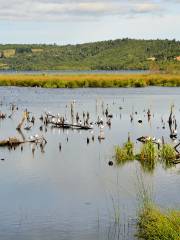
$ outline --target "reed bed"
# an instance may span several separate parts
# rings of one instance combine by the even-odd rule
[[[144,175],[138,174],[137,176],[138,190],[137,195],[138,199],[139,207],[137,214],[137,233],[136,235],[137,239],[148,240],[179,240],[180,238],[180,210],[178,209],[174,210],[166,209],[160,209],[154,201],[153,190],[149,184],[145,184],[145,180],[143,176]]]
[[[115,146],[115,160],[118,166],[119,165],[123,165],[128,161],[134,160],[134,143],[130,142],[132,141],[127,141],[122,147],[118,146]]]
[[[153,171],[155,168],[158,157],[158,150],[156,145],[150,140],[143,144],[140,153],[136,155],[136,159],[140,161],[141,165],[144,170],[144,171],[149,172],[153,172]]]
[[[7,75],[0,75],[0,86],[15,86],[32,87],[55,88],[81,88],[85,87],[94,88],[98,87],[99,88],[106,88],[113,87],[111,88],[128,87],[138,87],[155,86],[159,86],[180,87],[180,74],[174,75],[176,74],[129,74],[125,75],[121,74],[92,74],[70,75],[44,75],[46,74],[38,75],[24,75],[16,74],[12,75],[11,74]]]
[[[152,240],[170,240],[168,239],[175,240],[179,240],[180,238],[180,211],[171,210],[167,211],[163,211],[161,210],[153,204],[148,204],[150,205],[146,205],[141,209],[138,220],[138,235],[139,239]]]
[[[128,141],[121,146],[115,146],[114,150],[115,154],[114,157],[115,161],[118,166],[122,166],[126,163],[130,161],[135,160],[139,161],[144,171],[147,172],[152,173],[154,170],[158,162],[161,163],[164,168],[169,168],[174,166],[174,163],[177,159],[177,154],[173,146],[169,144],[163,144],[159,149],[158,146],[151,140],[147,140],[142,146],[139,152],[135,154],[134,143],[130,141]]]
[[[174,148],[169,144],[164,144],[162,147],[162,148],[160,152],[161,160],[165,168],[171,167],[173,165],[172,161],[176,160],[176,152]]]

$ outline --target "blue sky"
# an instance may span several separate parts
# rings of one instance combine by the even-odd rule
[[[155,39],[159,38],[163,39],[167,38],[180,40],[180,0],[173,0],[171,1],[165,0],[110,0],[45,0],[0,0],[0,43],[45,43],[70,44],[120,38],[127,37],[141,39]]]

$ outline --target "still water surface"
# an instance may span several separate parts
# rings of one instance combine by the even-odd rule
[[[36,134],[42,134],[39,129],[40,123],[39,116],[46,111],[51,111],[51,113],[65,115],[70,121],[70,103],[75,100],[75,111],[82,117],[83,110],[90,113],[90,120],[95,121],[98,116],[102,117],[102,102],[105,109],[107,105],[113,116],[111,130],[105,125],[104,132],[106,139],[99,144],[97,137],[100,131],[96,125],[93,131],[85,131],[54,129],[49,128],[43,134],[48,142],[45,148],[45,153],[41,153],[40,148],[35,149],[34,157],[32,153],[32,145],[24,144],[22,153],[20,147],[14,151],[10,151],[6,148],[0,149],[0,159],[4,157],[5,161],[0,161],[0,239],[7,240],[59,240],[134,239],[135,226],[138,204],[137,198],[138,186],[137,176],[142,176],[145,184],[152,188],[155,201],[163,207],[180,207],[180,165],[166,170],[160,164],[151,172],[145,171],[137,161],[130,162],[121,167],[108,167],[108,161],[112,159],[114,146],[127,140],[128,132],[130,132],[132,140],[136,141],[137,138],[143,135],[150,135],[159,138],[163,137],[170,143],[168,127],[166,123],[166,129],[162,129],[161,117],[167,122],[171,103],[175,105],[175,111],[178,127],[180,133],[180,88],[160,88],[124,89],[50,89],[32,88],[0,87],[0,99],[3,104],[0,108],[5,113],[10,114],[9,103],[16,103],[20,109],[11,117],[0,121],[0,140],[12,136],[20,137],[15,129],[22,116],[22,111],[27,108],[36,118],[35,125],[30,132],[23,131],[26,137]],[[114,224],[114,206],[120,214],[120,224]],[[143,110],[149,108],[154,115],[149,123]],[[136,110],[138,114],[135,117],[133,122],[130,121],[130,114]],[[62,152],[59,151],[59,143],[62,143]],[[143,119],[143,124],[138,124],[139,119]],[[91,140],[92,135],[96,136],[95,141]],[[91,139],[87,146],[87,137]]]
[[[69,75],[93,74],[145,74],[150,72],[147,70],[48,70],[40,71],[42,70],[32,71],[24,71],[6,70],[0,70],[0,74],[8,74],[6,75],[13,74],[19,74],[32,75],[30,74],[39,75]]]

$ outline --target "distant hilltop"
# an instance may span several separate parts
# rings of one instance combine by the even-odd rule
[[[127,39],[121,39],[73,45],[59,46],[55,44],[51,45],[41,44],[5,44],[7,45],[0,44],[0,69],[5,70],[122,70],[142,70],[155,69],[164,70],[168,68],[180,69],[180,41],[172,40],[138,40],[125,38]]]

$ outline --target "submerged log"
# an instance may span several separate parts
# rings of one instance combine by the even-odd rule
[[[90,130],[94,128],[91,126],[86,125],[74,124],[63,123],[57,122],[48,122],[51,124],[56,127],[63,128],[70,128],[75,129]]]
[[[43,137],[39,137],[33,136],[31,139],[27,140],[19,140],[19,139],[15,137],[11,137],[5,140],[0,141],[0,147],[7,147],[5,146],[13,147],[26,143],[33,143],[40,144],[44,143],[45,144],[47,143],[46,139],[42,136]]]
[[[180,145],[180,143],[179,143],[175,146],[174,147],[174,148],[177,154],[179,154],[179,158],[180,157],[180,153],[178,149],[177,149]]]
[[[174,160],[172,163],[175,165],[180,164],[180,159],[176,159],[178,160]]]
[[[9,139],[0,141],[0,146],[10,146],[10,147],[19,145],[25,142],[18,139],[16,137],[12,137],[10,138]]]
[[[138,138],[137,137],[137,141],[138,141],[142,143],[146,143],[148,141],[152,141],[153,143],[157,143],[155,138],[153,138],[149,136],[143,136]]]

